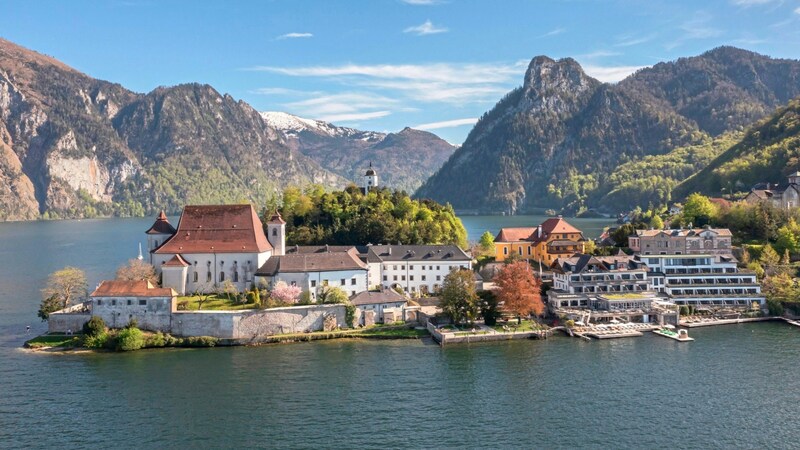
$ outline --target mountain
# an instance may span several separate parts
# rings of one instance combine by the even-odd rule
[[[159,88],[147,94],[134,93],[117,84],[91,78],[56,60],[0,39],[0,220],[25,220],[40,217],[89,217],[99,215],[141,215],[162,208],[177,212],[185,203],[209,203],[263,200],[276,189],[292,184],[319,183],[330,186],[344,186],[346,180],[324,169],[311,159],[281,143],[279,134],[265,123],[257,112],[246,103],[221,94],[208,85],[192,84]]]
[[[281,132],[283,143],[313,159],[322,166],[344,177],[360,183],[367,167],[371,164],[379,174],[381,185],[413,192],[454,153],[455,147],[433,134],[428,132],[406,128],[396,133],[384,133],[341,127],[322,121],[306,119],[282,112],[265,112],[261,115],[269,125]]]
[[[736,130],[760,118],[800,93],[800,61],[775,59],[731,47],[721,47],[698,56],[661,64],[639,71],[617,84],[602,83],[586,75],[578,63],[568,57],[557,61],[544,56],[534,58],[527,69],[523,85],[509,93],[478,121],[464,143],[438,172],[422,185],[415,195],[451,203],[455,208],[514,212],[553,207],[570,213],[597,206],[610,211],[625,209],[608,194],[616,187],[609,179],[614,170],[625,163],[639,161],[648,156],[666,154],[677,148],[704,144],[723,133]]]
[[[699,192],[710,195],[718,195],[726,193],[748,192],[756,183],[767,182],[774,184],[785,184],[788,175],[800,169],[800,98],[796,98],[787,105],[748,129],[742,138],[731,145],[702,169],[675,188],[675,196],[686,196],[694,192]]]

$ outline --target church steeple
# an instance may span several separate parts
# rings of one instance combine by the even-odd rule
[[[364,192],[365,194],[374,189],[378,188],[378,177],[377,173],[373,167],[370,160],[369,167],[365,173],[364,188]]]
[[[152,252],[176,233],[175,229],[169,222],[165,213],[162,209],[153,225],[145,232],[148,240],[148,251],[150,254],[150,261],[152,264]]]

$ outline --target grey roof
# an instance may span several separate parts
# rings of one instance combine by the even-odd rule
[[[401,302],[407,302],[406,298],[393,290],[389,289],[386,289],[381,291],[364,291],[356,295],[350,299],[351,303],[357,306],[371,304],[396,303]]]
[[[328,271],[355,270],[367,270],[366,264],[359,258],[355,248],[350,247],[350,250],[342,252],[308,253],[290,254],[279,256],[272,256],[256,271],[256,275],[261,276],[273,276],[279,273],[298,273]]]
[[[593,265],[599,267],[601,271],[622,271],[633,270],[647,267],[644,263],[638,260],[632,255],[598,256],[583,254],[578,254],[567,258],[558,258],[552,265],[553,268],[562,273],[579,273],[584,271],[588,266]],[[610,269],[611,265],[615,265],[615,269]]]
[[[346,252],[353,248],[355,249],[360,256],[366,256],[368,252],[368,246],[344,245],[318,245],[300,246],[294,245],[296,246],[287,246],[286,251],[287,254],[294,254],[301,253],[305,254],[312,253],[325,253]]]
[[[438,261],[442,262],[461,261],[466,262],[471,261],[471,257],[468,255],[456,245],[373,245],[369,247],[369,254],[368,261],[373,262],[400,261]]]

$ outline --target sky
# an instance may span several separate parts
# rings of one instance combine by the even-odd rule
[[[352,0],[192,1],[168,0],[54,1],[0,1],[0,37],[58,59],[91,76],[115,82],[137,92],[189,82],[205,83],[248,103],[260,111],[281,111],[365,130],[396,132],[407,126],[428,130],[457,145],[463,142],[476,120],[510,90],[521,85],[529,61],[537,55],[575,58],[588,74],[602,81],[616,82],[639,68],[687,56],[694,56],[721,45],[732,45],[775,57],[800,59],[800,0],[604,0]]]

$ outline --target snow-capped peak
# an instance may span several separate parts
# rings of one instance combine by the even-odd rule
[[[301,131],[309,131],[333,137],[355,137],[365,141],[382,139],[386,134],[368,131],[362,131],[351,128],[343,127],[339,127],[325,121],[302,118],[288,113],[282,112],[271,111],[260,113],[263,119],[272,127],[277,129],[290,137],[296,137]]]

